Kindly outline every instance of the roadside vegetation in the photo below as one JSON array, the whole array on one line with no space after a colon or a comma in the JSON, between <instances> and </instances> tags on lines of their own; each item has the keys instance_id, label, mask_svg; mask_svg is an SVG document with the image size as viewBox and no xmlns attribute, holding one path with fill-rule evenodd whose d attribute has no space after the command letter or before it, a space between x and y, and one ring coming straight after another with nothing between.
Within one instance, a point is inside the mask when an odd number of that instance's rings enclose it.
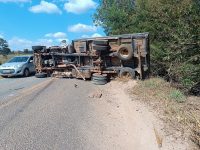
<instances>
[{"instance_id":1,"label":"roadside vegetation","mask_svg":"<svg viewBox=\"0 0 200 150\"><path fill-rule=\"evenodd\" d=\"M151 62L151 67L152 75L162 77L168 81L172 83L176 83L176 86L188 92L193 86L197 85L200 81L200 19L200 1L198 0L146 0L100 0L100 4L97 11L94 15L94 21L97 25L101 25L104 29L107 35L125 34L129 33L150 32ZM172 93L172 97L179 94L176 92Z\"/></svg>"},{"instance_id":2,"label":"roadside vegetation","mask_svg":"<svg viewBox=\"0 0 200 150\"><path fill-rule=\"evenodd\" d=\"M168 127L166 128L166 132L170 132L168 134L176 136L177 131L182 138L186 137L193 141L199 148L200 146L200 108L200 102L198 97L190 96L186 96L179 90L171 86L170 83L165 81L161 78L152 78L144 81L138 81L138 84L131 90L131 94L135 95L133 96L138 96L140 100L142 100L153 108L154 111L156 112L160 119L166 123Z\"/></svg>"},{"instance_id":3,"label":"roadside vegetation","mask_svg":"<svg viewBox=\"0 0 200 150\"><path fill-rule=\"evenodd\" d=\"M11 49L9 47L8 43L5 39L1 38L0 39L0 65L4 63L10 59L15 56L28 54L32 54L32 51L31 51L27 49L22 50L24 51L17 50L19 51L11 51Z\"/></svg>"},{"instance_id":4,"label":"roadside vegetation","mask_svg":"<svg viewBox=\"0 0 200 150\"><path fill-rule=\"evenodd\" d=\"M132 94L137 95L154 108L159 114L160 118L176 132L179 132L186 137L190 137L190 139L200 147L200 101L198 97L192 97L187 95L189 94L200 95L200 16L200 0L140 0L100 0L100 3L94 16L94 23L103 27L107 35L113 35L133 33L148 32L150 33L151 65L151 75L153 78L143 81L139 81L139 84L132 89Z\"/></svg>"},{"instance_id":5,"label":"roadside vegetation","mask_svg":"<svg viewBox=\"0 0 200 150\"><path fill-rule=\"evenodd\" d=\"M18 54L10 54L8 55L0 55L0 65L4 63L13 57L17 55Z\"/></svg>"}]
</instances>

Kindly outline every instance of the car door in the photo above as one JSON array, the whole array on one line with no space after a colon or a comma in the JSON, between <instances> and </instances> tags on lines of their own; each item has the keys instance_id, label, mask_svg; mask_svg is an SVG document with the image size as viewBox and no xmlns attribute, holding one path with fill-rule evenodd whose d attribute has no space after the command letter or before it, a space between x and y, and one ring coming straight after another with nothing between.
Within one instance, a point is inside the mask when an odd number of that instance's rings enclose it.
<instances>
[{"instance_id":1,"label":"car door","mask_svg":"<svg viewBox=\"0 0 200 150\"><path fill-rule=\"evenodd\" d=\"M32 73L35 72L35 68L33 62L33 57L32 55L29 59L28 64L29 71Z\"/></svg>"}]
</instances>

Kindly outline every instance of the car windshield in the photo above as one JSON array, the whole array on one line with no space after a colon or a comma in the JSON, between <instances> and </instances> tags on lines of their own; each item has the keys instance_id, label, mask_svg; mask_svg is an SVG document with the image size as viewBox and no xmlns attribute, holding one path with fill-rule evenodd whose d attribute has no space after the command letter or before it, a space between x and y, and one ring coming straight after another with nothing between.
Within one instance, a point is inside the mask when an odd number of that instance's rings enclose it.
<instances>
[{"instance_id":1,"label":"car windshield","mask_svg":"<svg viewBox=\"0 0 200 150\"><path fill-rule=\"evenodd\" d=\"M8 61L8 63L19 62L26 62L27 61L29 57L23 57L25 56L21 57L15 57Z\"/></svg>"}]
</instances>

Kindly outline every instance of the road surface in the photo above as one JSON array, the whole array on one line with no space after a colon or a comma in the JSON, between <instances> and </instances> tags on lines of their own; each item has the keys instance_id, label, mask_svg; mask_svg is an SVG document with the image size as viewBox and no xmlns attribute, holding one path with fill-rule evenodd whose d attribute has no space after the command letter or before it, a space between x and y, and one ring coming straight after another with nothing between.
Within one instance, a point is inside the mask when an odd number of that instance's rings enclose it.
<instances>
[{"instance_id":1,"label":"road surface","mask_svg":"<svg viewBox=\"0 0 200 150\"><path fill-rule=\"evenodd\" d=\"M33 76L28 78L12 78L0 80L0 150L23 150L27 149L40 150L110 150L142 150L149 149L154 150L158 149L152 129L149 135L148 130L144 130L143 127L146 128L146 124L141 120L133 119L138 117L137 115L133 116L127 108L127 104L124 105L122 101L117 101L116 97L108 94L109 86L96 86L87 81L71 79L54 79L50 78L42 79L37 79ZM103 97L99 99L89 97L90 92L100 91L104 88ZM143 125L141 126L141 121Z\"/></svg>"}]
</instances>

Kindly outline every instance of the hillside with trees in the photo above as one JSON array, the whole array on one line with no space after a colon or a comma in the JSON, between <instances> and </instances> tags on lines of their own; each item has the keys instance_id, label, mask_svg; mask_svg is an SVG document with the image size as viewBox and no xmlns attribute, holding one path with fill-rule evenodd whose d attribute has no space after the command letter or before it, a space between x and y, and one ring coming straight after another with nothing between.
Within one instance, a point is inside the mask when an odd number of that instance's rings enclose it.
<instances>
[{"instance_id":1,"label":"hillside with trees","mask_svg":"<svg viewBox=\"0 0 200 150\"><path fill-rule=\"evenodd\" d=\"M132 33L149 32L151 39L150 43L151 49L151 67L152 75L164 77L165 79L169 81L177 84L177 86L183 89L189 89L200 82L200 0L134 0L100 0L100 4L97 9L96 13L94 15L94 22L98 25L103 27L107 35L112 35Z\"/></svg>"}]
</instances>

